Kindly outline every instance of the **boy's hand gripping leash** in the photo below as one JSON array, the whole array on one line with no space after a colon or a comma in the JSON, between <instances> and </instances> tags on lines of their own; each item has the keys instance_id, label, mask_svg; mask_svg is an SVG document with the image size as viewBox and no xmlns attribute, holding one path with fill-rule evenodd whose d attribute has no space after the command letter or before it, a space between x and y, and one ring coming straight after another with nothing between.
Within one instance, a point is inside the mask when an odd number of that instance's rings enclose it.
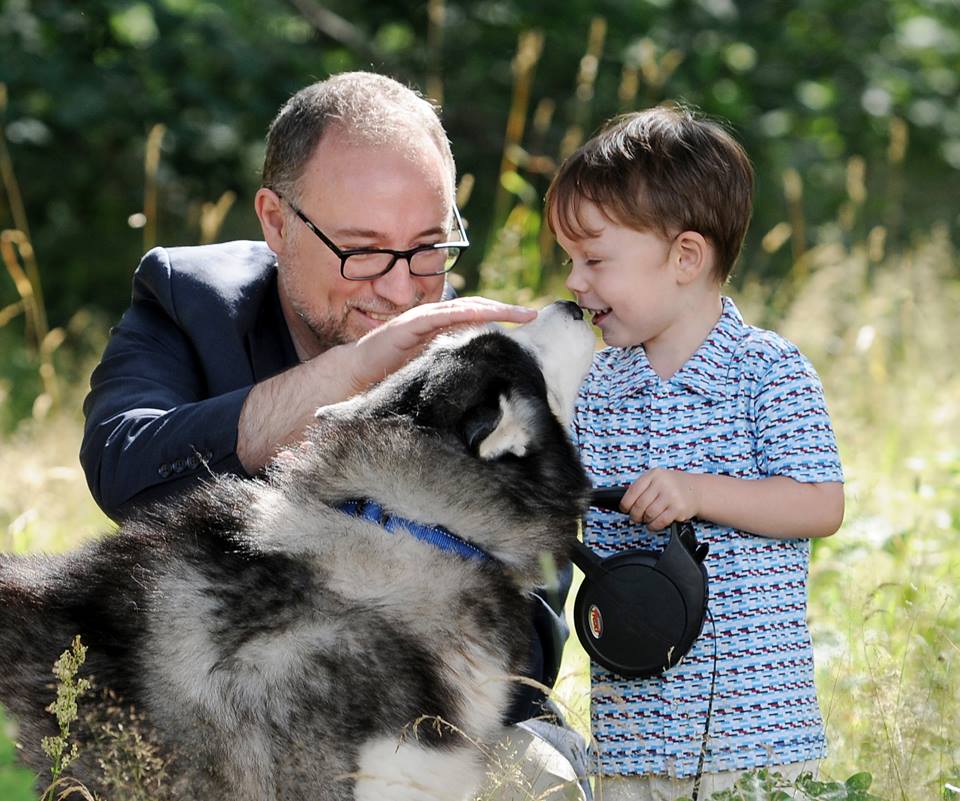
<instances>
[{"instance_id":1,"label":"boy's hand gripping leash","mask_svg":"<svg viewBox=\"0 0 960 801\"><path fill-rule=\"evenodd\" d=\"M630 678L658 676L675 665L686 655L701 632L705 619L709 617L713 633L713 666L707 714L692 795L693 801L698 799L714 698L717 668L717 647L715 623L708 609L708 574L703 563L708 551L707 544L698 543L693 526L689 521L671 524L669 541L661 552L631 549L602 559L581 541L574 545L570 558L585 575L574 604L574 626L580 641L590 658L612 672ZM620 513L619 502L628 487L597 488L592 495L592 506Z\"/></svg>"}]
</instances>

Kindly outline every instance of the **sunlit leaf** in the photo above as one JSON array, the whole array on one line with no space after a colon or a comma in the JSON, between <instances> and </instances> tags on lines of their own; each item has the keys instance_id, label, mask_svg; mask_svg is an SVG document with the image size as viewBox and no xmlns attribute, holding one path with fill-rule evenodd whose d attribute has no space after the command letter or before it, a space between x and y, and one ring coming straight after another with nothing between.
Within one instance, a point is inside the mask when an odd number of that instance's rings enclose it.
<instances>
[{"instance_id":1,"label":"sunlit leaf","mask_svg":"<svg viewBox=\"0 0 960 801\"><path fill-rule=\"evenodd\" d=\"M115 37L120 41L131 46L141 48L147 47L155 42L159 34L152 8L147 3L134 3L126 8L111 15L110 20L110 25Z\"/></svg>"}]
</instances>

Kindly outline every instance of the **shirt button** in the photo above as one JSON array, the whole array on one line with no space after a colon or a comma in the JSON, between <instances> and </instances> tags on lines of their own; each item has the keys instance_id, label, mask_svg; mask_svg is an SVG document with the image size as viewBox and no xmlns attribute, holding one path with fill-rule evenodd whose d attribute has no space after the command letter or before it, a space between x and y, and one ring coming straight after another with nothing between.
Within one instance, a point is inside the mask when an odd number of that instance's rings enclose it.
<instances>
[{"instance_id":1,"label":"shirt button","mask_svg":"<svg viewBox=\"0 0 960 801\"><path fill-rule=\"evenodd\" d=\"M158 472L159 476L164 479L169 477L173 473L172 469L170 465L165 463L159 467Z\"/></svg>"}]
</instances>

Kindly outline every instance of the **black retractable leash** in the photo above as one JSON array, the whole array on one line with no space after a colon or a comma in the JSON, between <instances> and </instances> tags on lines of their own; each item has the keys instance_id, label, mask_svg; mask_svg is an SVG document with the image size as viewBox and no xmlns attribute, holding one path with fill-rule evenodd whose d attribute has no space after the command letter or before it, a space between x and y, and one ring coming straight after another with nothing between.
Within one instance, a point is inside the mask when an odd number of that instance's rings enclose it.
<instances>
[{"instance_id":1,"label":"black retractable leash","mask_svg":"<svg viewBox=\"0 0 960 801\"><path fill-rule=\"evenodd\" d=\"M675 665L686 655L701 632L708 610L708 574L703 563L709 547L697 541L693 524L686 522L671 524L668 543L662 551L632 549L602 558L581 542L575 542L570 558L585 576L574 603L574 626L580 642L591 659L611 671L627 678L656 676ZM707 717L693 792L693 801L697 801L711 716L716 677L717 646L715 635L713 671ZM591 506L617 512L627 486L594 489Z\"/></svg>"},{"instance_id":2,"label":"black retractable leash","mask_svg":"<svg viewBox=\"0 0 960 801\"><path fill-rule=\"evenodd\" d=\"M574 618L576 631L585 650L592 659L612 672L629 678L654 676L678 663L688 651L702 630L707 604L708 576L703 563L708 547L697 542L693 526L688 522L671 524L669 541L661 552L633 548L602 559L581 541L575 544L570 558L586 575L575 601ZM595 489L591 505L616 512L626 487Z\"/></svg>"}]
</instances>

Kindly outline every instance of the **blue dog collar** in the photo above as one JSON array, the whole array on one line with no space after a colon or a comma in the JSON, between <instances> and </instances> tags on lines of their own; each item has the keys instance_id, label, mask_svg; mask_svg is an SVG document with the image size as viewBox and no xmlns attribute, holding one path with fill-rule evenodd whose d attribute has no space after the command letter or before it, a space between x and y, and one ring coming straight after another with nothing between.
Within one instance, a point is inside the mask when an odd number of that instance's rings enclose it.
<instances>
[{"instance_id":1,"label":"blue dog collar","mask_svg":"<svg viewBox=\"0 0 960 801\"><path fill-rule=\"evenodd\" d=\"M441 526L430 526L387 513L382 506L371 500L358 500L343 503L338 508L346 514L375 523L391 533L395 533L399 530L405 530L416 538L431 545L440 550L455 553L463 557L488 561L497 561L491 555Z\"/></svg>"}]
</instances>

